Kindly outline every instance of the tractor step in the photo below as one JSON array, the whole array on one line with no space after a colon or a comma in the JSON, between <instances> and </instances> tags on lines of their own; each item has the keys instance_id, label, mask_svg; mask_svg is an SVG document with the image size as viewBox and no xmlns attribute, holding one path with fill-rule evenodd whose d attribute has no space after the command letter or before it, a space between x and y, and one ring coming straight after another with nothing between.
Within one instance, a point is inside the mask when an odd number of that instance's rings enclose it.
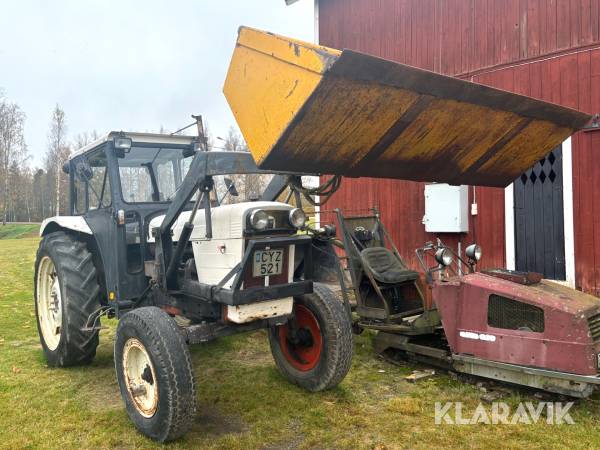
<instances>
[{"instance_id":1,"label":"tractor step","mask_svg":"<svg viewBox=\"0 0 600 450\"><path fill-rule=\"evenodd\" d=\"M96 326L94 327L83 327L82 326L81 331L88 332L98 331L108 329L110 328L106 326Z\"/></svg>"}]
</instances>

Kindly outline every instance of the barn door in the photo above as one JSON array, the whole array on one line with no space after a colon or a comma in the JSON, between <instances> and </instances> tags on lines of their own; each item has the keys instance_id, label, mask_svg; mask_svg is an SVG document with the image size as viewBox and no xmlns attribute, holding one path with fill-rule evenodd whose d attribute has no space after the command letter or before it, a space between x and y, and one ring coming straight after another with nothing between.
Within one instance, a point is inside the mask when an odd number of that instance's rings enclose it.
<instances>
[{"instance_id":1,"label":"barn door","mask_svg":"<svg viewBox=\"0 0 600 450\"><path fill-rule=\"evenodd\" d=\"M516 269L522 271L530 271L542 273L545 278L560 280L565 280L564 214L563 199L562 147L560 145L514 182L515 247Z\"/></svg>"}]
</instances>

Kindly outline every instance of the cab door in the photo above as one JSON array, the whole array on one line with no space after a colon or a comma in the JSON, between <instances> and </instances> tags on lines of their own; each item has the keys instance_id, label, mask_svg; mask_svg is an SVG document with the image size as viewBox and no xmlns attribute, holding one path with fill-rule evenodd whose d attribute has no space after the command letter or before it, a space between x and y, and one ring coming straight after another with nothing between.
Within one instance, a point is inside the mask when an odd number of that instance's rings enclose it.
<instances>
[{"instance_id":1,"label":"cab door","mask_svg":"<svg viewBox=\"0 0 600 450\"><path fill-rule=\"evenodd\" d=\"M108 301L110 292L116 292L118 281L118 270L115 264L111 263L115 250L114 245L116 237L116 224L112 202L111 179L105 147L101 146L97 149L74 158L71 163L72 182L71 199L71 214L83 216L93 233L94 238L89 245L97 248L90 248L94 258L94 263L97 270L103 303Z\"/></svg>"}]
</instances>

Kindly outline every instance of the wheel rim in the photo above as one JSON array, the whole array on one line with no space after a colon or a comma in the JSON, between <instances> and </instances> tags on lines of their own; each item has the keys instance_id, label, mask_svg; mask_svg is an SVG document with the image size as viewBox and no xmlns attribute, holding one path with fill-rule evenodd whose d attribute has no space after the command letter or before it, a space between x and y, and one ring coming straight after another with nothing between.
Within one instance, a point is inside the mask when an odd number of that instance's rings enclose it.
<instances>
[{"instance_id":1,"label":"wheel rim","mask_svg":"<svg viewBox=\"0 0 600 450\"><path fill-rule=\"evenodd\" d=\"M323 341L321 331L316 316L304 305L296 304L294 310L294 317L286 324L279 327L278 334L280 347L285 358L293 367L300 371L308 371L314 368L319 362L323 346Z\"/></svg>"},{"instance_id":2,"label":"wheel rim","mask_svg":"<svg viewBox=\"0 0 600 450\"><path fill-rule=\"evenodd\" d=\"M130 338L125 344L123 355L123 367L125 383L130 396L137 411L144 417L149 418L155 414L158 404L158 386L154 368L150 358L145 348L141 342L134 338Z\"/></svg>"},{"instance_id":3,"label":"wheel rim","mask_svg":"<svg viewBox=\"0 0 600 450\"><path fill-rule=\"evenodd\" d=\"M62 300L59 277L56 271L55 266L50 257L44 256L40 262L38 272L37 287L37 309L40 328L44 341L49 350L53 351L57 348L60 341L62 325Z\"/></svg>"}]
</instances>

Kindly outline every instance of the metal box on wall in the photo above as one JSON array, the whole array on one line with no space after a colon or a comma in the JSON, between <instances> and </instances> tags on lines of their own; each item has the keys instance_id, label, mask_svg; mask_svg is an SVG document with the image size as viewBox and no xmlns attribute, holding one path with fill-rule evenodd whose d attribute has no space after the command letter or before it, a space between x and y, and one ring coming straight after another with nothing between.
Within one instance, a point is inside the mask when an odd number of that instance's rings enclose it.
<instances>
[{"instance_id":1,"label":"metal box on wall","mask_svg":"<svg viewBox=\"0 0 600 450\"><path fill-rule=\"evenodd\" d=\"M423 221L426 232L451 233L455 233L468 232L468 186L464 185L460 186L454 186L443 183L425 184L425 214Z\"/></svg>"}]
</instances>

